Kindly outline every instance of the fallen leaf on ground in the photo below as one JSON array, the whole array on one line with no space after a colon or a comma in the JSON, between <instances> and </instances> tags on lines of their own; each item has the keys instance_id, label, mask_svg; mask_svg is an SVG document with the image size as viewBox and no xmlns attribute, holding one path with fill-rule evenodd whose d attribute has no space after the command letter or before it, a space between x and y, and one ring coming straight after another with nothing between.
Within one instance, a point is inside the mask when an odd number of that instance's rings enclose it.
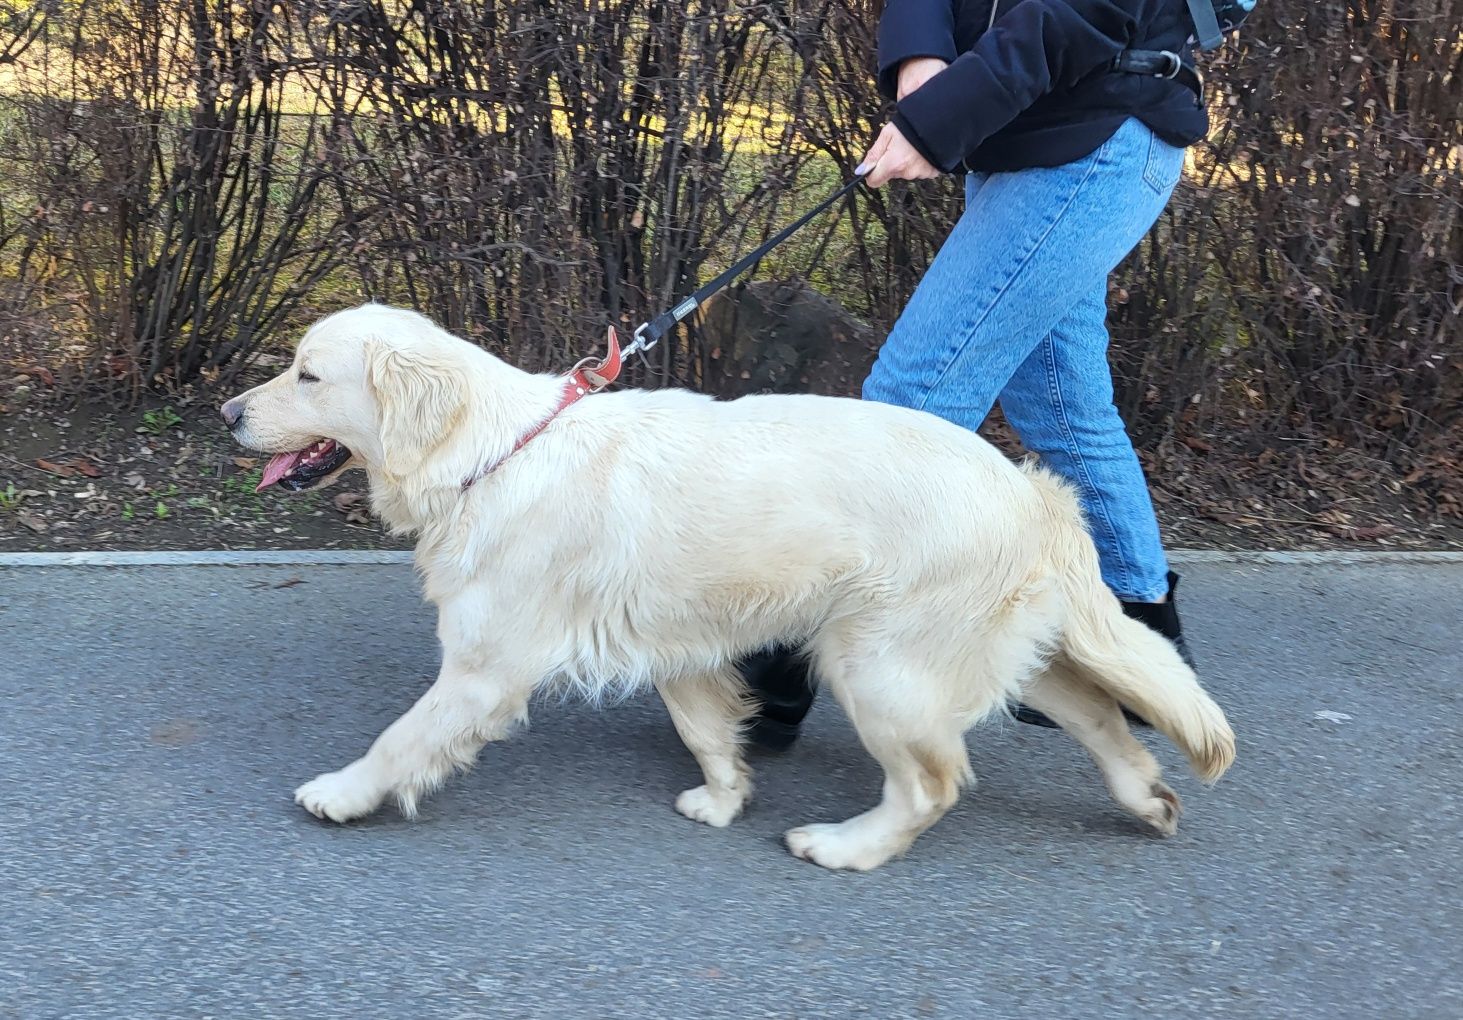
<instances>
[{"instance_id":1,"label":"fallen leaf on ground","mask_svg":"<svg viewBox=\"0 0 1463 1020\"><path fill-rule=\"evenodd\" d=\"M333 499L331 504L341 513L345 515L346 522L350 524L370 524L370 515L365 502L365 497L363 493L352 491L339 492Z\"/></svg>"},{"instance_id":2,"label":"fallen leaf on ground","mask_svg":"<svg viewBox=\"0 0 1463 1020\"><path fill-rule=\"evenodd\" d=\"M34 463L40 469L62 477L73 477L76 473L73 468L40 458L37 458Z\"/></svg>"},{"instance_id":3,"label":"fallen leaf on ground","mask_svg":"<svg viewBox=\"0 0 1463 1020\"><path fill-rule=\"evenodd\" d=\"M202 735L202 725L198 720L181 718L157 724L149 731L149 741L162 747L179 748L198 742Z\"/></svg>"},{"instance_id":4,"label":"fallen leaf on ground","mask_svg":"<svg viewBox=\"0 0 1463 1020\"><path fill-rule=\"evenodd\" d=\"M69 466L79 473L89 478L97 478L101 476L101 471L93 464L83 458L78 458L70 462Z\"/></svg>"},{"instance_id":5,"label":"fallen leaf on ground","mask_svg":"<svg viewBox=\"0 0 1463 1020\"><path fill-rule=\"evenodd\" d=\"M257 459L246 457L235 457L231 459L235 466L243 470L250 470L257 466Z\"/></svg>"},{"instance_id":6,"label":"fallen leaf on ground","mask_svg":"<svg viewBox=\"0 0 1463 1020\"><path fill-rule=\"evenodd\" d=\"M1347 540L1356 541L1369 541L1382 538L1392 533L1395 529L1392 525L1384 523L1348 529L1333 529L1337 537Z\"/></svg>"},{"instance_id":7,"label":"fallen leaf on ground","mask_svg":"<svg viewBox=\"0 0 1463 1020\"><path fill-rule=\"evenodd\" d=\"M302 577L295 576L279 582L271 582L263 580L250 582L247 587L251 589L279 589L290 588L300 584L306 583Z\"/></svg>"},{"instance_id":8,"label":"fallen leaf on ground","mask_svg":"<svg viewBox=\"0 0 1463 1020\"><path fill-rule=\"evenodd\" d=\"M23 512L18 515L18 519L21 524L36 533L42 533L48 530L48 524L36 516Z\"/></svg>"}]
</instances>

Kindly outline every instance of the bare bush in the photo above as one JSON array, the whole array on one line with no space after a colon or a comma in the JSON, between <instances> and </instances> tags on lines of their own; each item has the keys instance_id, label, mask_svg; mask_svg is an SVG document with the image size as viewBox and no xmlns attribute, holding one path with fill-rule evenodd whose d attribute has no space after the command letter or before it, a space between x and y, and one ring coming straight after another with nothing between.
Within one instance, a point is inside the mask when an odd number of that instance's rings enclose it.
<instances>
[{"instance_id":1,"label":"bare bush","mask_svg":"<svg viewBox=\"0 0 1463 1020\"><path fill-rule=\"evenodd\" d=\"M1237 412L1262 435L1300 418L1387 451L1456 429L1463 393L1463 4L1452 0L1406 3L1369 1L1343 5L1271 3L1214 71L1214 131L1168 215L1122 273L1131 301L1119 316L1130 413L1140 419L1147 389L1170 384L1148 421L1167 420L1182 402L1201 392L1217 413L1233 419Z\"/></svg>"},{"instance_id":2,"label":"bare bush","mask_svg":"<svg viewBox=\"0 0 1463 1020\"><path fill-rule=\"evenodd\" d=\"M5 204L30 209L4 247L13 288L39 304L68 303L72 327L88 336L92 356L85 365L92 378L118 380L134 387L186 380L240 362L339 261L338 227L319 200L327 177L311 158L325 123L289 114L292 67L284 62L292 29L280 6L268 3L148 4L93 3L57 10L37 30L43 58L14 77L1 159L17 170L7 180Z\"/></svg>"},{"instance_id":3,"label":"bare bush","mask_svg":"<svg viewBox=\"0 0 1463 1020\"><path fill-rule=\"evenodd\" d=\"M573 361L609 321L628 327L662 309L847 176L888 112L872 88L877 1L664 4L646 0L485 4L463 0L151 0L130 4L81 0L0 8L0 298L0 327L16 357L77 358L91 378L151 387L229 372L305 317L367 297L410 303L531 369ZM1124 413L1147 444L1198 422L1265 437L1299 422L1387 455L1440 442L1459 428L1463 297L1463 0L1353 0L1343 6L1273 0L1211 69L1213 128L1168 213L1116 278L1113 323ZM951 182L874 193L766 261L767 273L800 271L882 331L897 313L959 210L958 188ZM692 332L668 339L636 377L640 383L726 381L718 347Z\"/></svg>"}]
</instances>

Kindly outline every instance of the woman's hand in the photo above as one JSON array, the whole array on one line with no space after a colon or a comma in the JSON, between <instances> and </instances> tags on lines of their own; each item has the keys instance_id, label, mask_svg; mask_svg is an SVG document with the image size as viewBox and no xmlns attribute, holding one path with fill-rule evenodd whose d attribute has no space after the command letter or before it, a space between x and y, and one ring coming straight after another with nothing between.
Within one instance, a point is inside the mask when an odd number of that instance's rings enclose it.
<instances>
[{"instance_id":1,"label":"woman's hand","mask_svg":"<svg viewBox=\"0 0 1463 1020\"><path fill-rule=\"evenodd\" d=\"M948 66L947 62L939 58L931 57L921 57L905 60L900 66L897 82L897 99L902 101L906 96L915 91Z\"/></svg>"},{"instance_id":2,"label":"woman's hand","mask_svg":"<svg viewBox=\"0 0 1463 1020\"><path fill-rule=\"evenodd\" d=\"M933 179L941 176L941 172L924 158L908 141L894 123L886 125L860 164L859 170L867 173L866 182L868 186L876 188L891 180L912 180Z\"/></svg>"},{"instance_id":3,"label":"woman's hand","mask_svg":"<svg viewBox=\"0 0 1463 1020\"><path fill-rule=\"evenodd\" d=\"M866 184L877 188L892 179L910 180L934 179L941 173L913 148L896 125L887 124L859 166L868 173ZM897 98L902 100L948 66L946 61L933 57L921 57L905 60L898 71Z\"/></svg>"}]
</instances>

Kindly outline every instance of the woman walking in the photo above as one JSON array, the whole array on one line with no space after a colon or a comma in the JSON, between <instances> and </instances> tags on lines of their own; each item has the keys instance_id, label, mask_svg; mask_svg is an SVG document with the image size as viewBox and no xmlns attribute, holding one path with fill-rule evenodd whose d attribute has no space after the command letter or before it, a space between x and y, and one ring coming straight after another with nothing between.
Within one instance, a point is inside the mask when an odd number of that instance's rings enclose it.
<instances>
[{"instance_id":1,"label":"woman walking","mask_svg":"<svg viewBox=\"0 0 1463 1020\"><path fill-rule=\"evenodd\" d=\"M1185 149L1208 131L1196 74L1179 59L1191 53L1193 26L1185 0L889 0L879 27L879 86L898 106L863 161L869 186L964 173L966 206L878 354L862 392L865 398L924 410L975 430L997 400L1027 449L1078 488L1100 556L1104 579L1132 616L1175 642L1188 660L1173 599L1177 578L1168 568L1143 472L1115 406L1107 355L1106 296L1109 275L1154 224L1181 175ZM770 649L741 664L762 707L750 730L754 742L774 750L790 745L814 697L808 664L788 649ZM1051 726L1042 714L1017 705L1018 720Z\"/></svg>"}]
</instances>

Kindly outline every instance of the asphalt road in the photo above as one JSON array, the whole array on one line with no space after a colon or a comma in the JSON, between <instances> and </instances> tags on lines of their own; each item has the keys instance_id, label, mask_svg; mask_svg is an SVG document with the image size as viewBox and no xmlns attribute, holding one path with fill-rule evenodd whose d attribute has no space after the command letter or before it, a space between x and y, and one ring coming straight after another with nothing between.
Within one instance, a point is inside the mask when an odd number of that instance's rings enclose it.
<instances>
[{"instance_id":1,"label":"asphalt road","mask_svg":"<svg viewBox=\"0 0 1463 1020\"><path fill-rule=\"evenodd\" d=\"M24 568L0 569L0 1018L870 1017L1457 1018L1463 1015L1463 926L1460 922L1463 564L1343 567L1210 564L1188 569L1186 611L1204 674L1240 736L1240 762L1215 790L1202 790L1166 744L1160 754L1188 810L1174 840L1151 838L1112 804L1084 754L1064 735L1007 723L971 733L978 787L905 858L868 875L826 873L783 852L779 833L800 822L841 819L873 802L878 776L834 706L822 702L793 753L758 762L758 798L743 820L719 832L682 819L670 807L676 792L700 781L658 702L642 700L598 710L550 701L537 706L531 731L493 748L409 823L391 811L345 829L314 820L290 801L295 784L349 761L426 686L437 665L431 619L405 566Z\"/></svg>"}]
</instances>

